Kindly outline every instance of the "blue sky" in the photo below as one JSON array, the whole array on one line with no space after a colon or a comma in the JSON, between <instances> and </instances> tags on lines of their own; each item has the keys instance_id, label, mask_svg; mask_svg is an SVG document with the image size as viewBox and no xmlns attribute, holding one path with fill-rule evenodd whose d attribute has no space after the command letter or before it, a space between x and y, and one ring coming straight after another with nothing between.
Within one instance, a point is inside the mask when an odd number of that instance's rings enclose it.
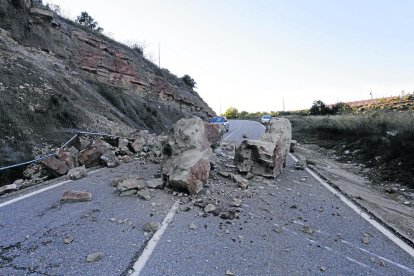
<instances>
[{"instance_id":1,"label":"blue sky","mask_svg":"<svg viewBox=\"0 0 414 276\"><path fill-rule=\"evenodd\" d=\"M414 29L414 1L354 0L291 0L287 1L271 0L248 1L244 0L121 0L117 1L101 0L43 0L59 5L64 15L73 19L82 11L87 11L98 21L108 35L122 42L138 42L146 45L145 52L158 64L158 42L161 46L161 66L180 76L190 74L198 84L198 92L217 113L232 105L240 110L253 111L282 110L284 97L286 110L309 108L314 100L320 99L326 103L367 99L371 90L375 98L399 94L403 91L414 92L414 37L412 33Z\"/></svg>"}]
</instances>

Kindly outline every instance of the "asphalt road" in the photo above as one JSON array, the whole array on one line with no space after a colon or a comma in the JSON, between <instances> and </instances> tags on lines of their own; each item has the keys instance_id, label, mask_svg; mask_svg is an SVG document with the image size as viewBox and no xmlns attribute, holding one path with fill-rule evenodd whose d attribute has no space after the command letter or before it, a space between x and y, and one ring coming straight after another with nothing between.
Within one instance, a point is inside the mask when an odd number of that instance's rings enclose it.
<instances>
[{"instance_id":1,"label":"asphalt road","mask_svg":"<svg viewBox=\"0 0 414 276\"><path fill-rule=\"evenodd\" d=\"M165 232L156 239L149 241L151 237L142 230L145 223L149 221L162 222L177 198L163 191L154 191L151 201L145 201L132 197L117 197L109 183L114 176L137 174L150 179L159 167L154 164L144 164L138 161L112 169L102 169L81 180L70 182L5 206L1 204L22 195L16 195L0 200L0 275L117 275L131 273L134 263L144 267L139 275L225 275L227 271L239 275L313 275L318 274L361 275L414 275L414 258L399 247L323 186L307 172L293 170L294 161L289 157L284 173L275 179L256 183L251 188L252 196L243 197L243 204L239 219L226 220L210 215L206 217L200 216L200 209L194 208L187 212L179 212L174 215L170 224L165 224ZM249 139L257 139L265 130L259 123L243 121L230 121L230 129L224 138L224 142L239 143L245 134ZM94 199L87 203L59 204L59 197L65 189L91 191ZM86 255L97 251L104 253L102 259L95 263L86 263ZM69 235L75 238L71 244L64 244L63 239ZM225 191L236 190L229 181ZM211 183L211 189L220 189L219 183ZM150 246L155 246L151 255L147 250ZM197 228L191 229L189 224L194 224ZM198 198L209 198L207 194ZM147 262L142 261L146 254Z\"/></svg>"}]
</instances>

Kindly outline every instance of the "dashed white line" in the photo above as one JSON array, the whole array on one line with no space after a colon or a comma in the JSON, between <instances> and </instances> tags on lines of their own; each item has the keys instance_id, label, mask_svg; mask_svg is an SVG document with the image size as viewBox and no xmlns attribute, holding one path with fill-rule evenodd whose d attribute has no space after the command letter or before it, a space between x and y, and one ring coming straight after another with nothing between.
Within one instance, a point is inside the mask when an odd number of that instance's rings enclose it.
<instances>
[{"instance_id":1,"label":"dashed white line","mask_svg":"<svg viewBox=\"0 0 414 276\"><path fill-rule=\"evenodd\" d=\"M352 209L368 222L372 225L383 234L412 257L414 257L414 249L400 239L393 233L378 222L374 219L367 213L360 208L350 200L336 190L317 175L313 171L306 167L306 171L314 178L332 193L335 195L349 207ZM298 160L293 154L289 153L290 156L296 163Z\"/></svg>"},{"instance_id":2,"label":"dashed white line","mask_svg":"<svg viewBox=\"0 0 414 276\"><path fill-rule=\"evenodd\" d=\"M33 196L49 190L60 186L71 182L74 180L66 180L56 184L43 188L27 194L13 199L2 203L0 203L0 208L4 207L11 204L15 203L22 200ZM93 174L103 169L97 169L99 170L92 171L87 174Z\"/></svg>"},{"instance_id":3,"label":"dashed white line","mask_svg":"<svg viewBox=\"0 0 414 276\"><path fill-rule=\"evenodd\" d=\"M133 267L134 272L130 275L136 276L140 275L141 272L151 255L161 238L168 226L171 222L175 214L180 202L178 199L172 206L168 213L164 219L159 230L155 232L151 239L150 240L147 244L142 253L138 259L135 263Z\"/></svg>"},{"instance_id":4,"label":"dashed white line","mask_svg":"<svg viewBox=\"0 0 414 276\"><path fill-rule=\"evenodd\" d=\"M236 130L231 133L224 139L222 140L225 141L228 139L241 128L241 124Z\"/></svg>"}]
</instances>

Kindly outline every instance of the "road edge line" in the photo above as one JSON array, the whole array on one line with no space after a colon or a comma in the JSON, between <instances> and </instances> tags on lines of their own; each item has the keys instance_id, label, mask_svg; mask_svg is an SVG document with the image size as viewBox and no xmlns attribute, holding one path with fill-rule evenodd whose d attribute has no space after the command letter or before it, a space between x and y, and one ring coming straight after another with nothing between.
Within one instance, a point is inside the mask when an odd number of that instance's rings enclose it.
<instances>
[{"instance_id":1,"label":"road edge line","mask_svg":"<svg viewBox=\"0 0 414 276\"><path fill-rule=\"evenodd\" d=\"M160 229L154 233L152 237L148 242L142 253L138 259L134 264L132 268L135 271L129 275L135 276L139 276L160 240L162 236L166 230L168 226L172 221L181 200L177 200L172 206L162 222L161 225Z\"/></svg>"},{"instance_id":2,"label":"road edge line","mask_svg":"<svg viewBox=\"0 0 414 276\"><path fill-rule=\"evenodd\" d=\"M388 238L412 257L414 258L414 249L409 245L402 240L396 235L378 222L373 218L366 212L359 207L353 202L349 199L345 197L342 193L338 191L321 178L314 172L308 168L305 170L315 179L331 192L335 195L349 207L353 210L373 226ZM289 155L296 163L299 159L293 155L294 154L289 153Z\"/></svg>"}]
</instances>

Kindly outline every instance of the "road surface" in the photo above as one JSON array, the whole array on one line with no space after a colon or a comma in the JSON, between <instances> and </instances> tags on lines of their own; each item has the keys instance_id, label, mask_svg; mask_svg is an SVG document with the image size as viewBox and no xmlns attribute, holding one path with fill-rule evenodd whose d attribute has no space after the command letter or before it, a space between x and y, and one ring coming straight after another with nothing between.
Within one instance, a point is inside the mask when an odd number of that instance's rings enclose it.
<instances>
[{"instance_id":1,"label":"road surface","mask_svg":"<svg viewBox=\"0 0 414 276\"><path fill-rule=\"evenodd\" d=\"M307 172L293 170L294 160L289 158L285 172L275 179L260 181L251 186L252 196L244 196L242 210L238 219L226 220L210 215L206 217L202 216L199 208L194 207L187 212L180 211L175 202L181 198L160 190L153 192L153 199L146 201L132 197L118 197L109 183L116 176L137 174L149 179L157 172L159 165L137 161L112 169L101 169L78 181L64 182L58 179L44 186L0 199L0 275L126 275L140 271L139 275L226 275L306 275L324 274L357 275L414 275L414 258L342 201ZM250 139L258 139L265 130L259 123L246 121L230 121L230 129L223 139L227 143L240 143L244 134ZM90 191L94 199L89 202L60 205L59 199L65 189ZM144 224L149 221L164 222L163 227L152 237L143 231ZM103 259L93 263L86 262L86 255L100 251ZM211 189L222 189L212 178ZM74 241L65 245L64 238L72 236ZM240 192L227 185L222 190ZM200 194L198 199L209 198L209 194ZM36 194L39 189L49 189Z\"/></svg>"}]
</instances>

